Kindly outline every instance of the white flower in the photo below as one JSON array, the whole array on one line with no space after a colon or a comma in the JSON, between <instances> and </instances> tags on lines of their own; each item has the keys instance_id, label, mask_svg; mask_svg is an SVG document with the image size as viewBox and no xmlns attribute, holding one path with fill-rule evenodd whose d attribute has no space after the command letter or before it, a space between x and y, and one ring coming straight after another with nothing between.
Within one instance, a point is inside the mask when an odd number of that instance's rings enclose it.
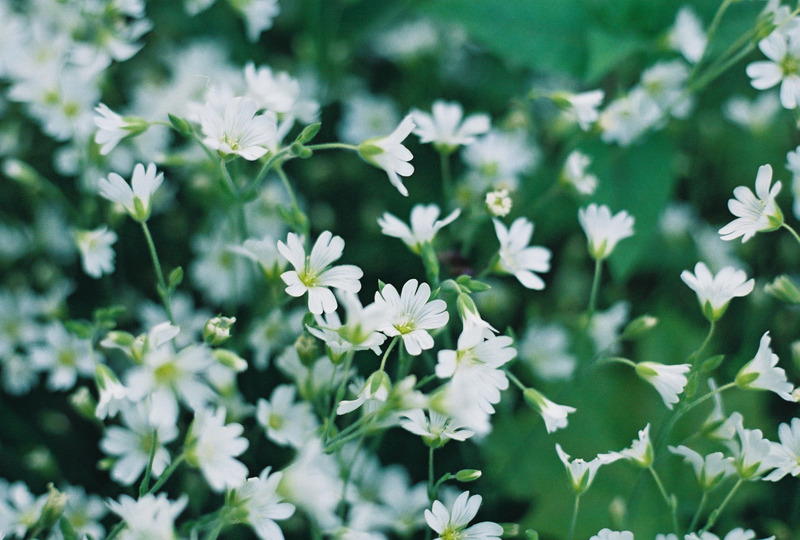
<instances>
[{"instance_id":1,"label":"white flower","mask_svg":"<svg viewBox=\"0 0 800 540\"><path fill-rule=\"evenodd\" d=\"M693 467L698 483L702 490L706 491L710 491L714 489L726 478L735 474L735 470L729 459L725 458L722 452L716 452L703 456L697 452L685 446L681 445L676 447L670 446L668 448L672 453L683 456L685 461Z\"/></svg>"},{"instance_id":2,"label":"white flower","mask_svg":"<svg viewBox=\"0 0 800 540\"><path fill-rule=\"evenodd\" d=\"M732 442L731 447L733 454L733 464L739 477L744 480L756 480L768 471L778 466L780 462L772 452L772 443L768 440L763 438L762 432L758 429L750 430L744 428L742 422L742 416L737 416L736 430L740 443Z\"/></svg>"},{"instance_id":3,"label":"white flower","mask_svg":"<svg viewBox=\"0 0 800 540\"><path fill-rule=\"evenodd\" d=\"M455 210L442 220L438 220L440 210L438 206L434 204L427 205L417 204L412 209L410 216L411 228L395 216L387 212L378 220L382 233L388 236L399 238L416 254L421 253L423 244L432 242L438 231L458 218L461 212L459 208Z\"/></svg>"},{"instance_id":4,"label":"white flower","mask_svg":"<svg viewBox=\"0 0 800 540\"><path fill-rule=\"evenodd\" d=\"M596 176L592 174L587 174L586 170L591 163L591 158L587 155L575 150L568 155L563 169L559 178L561 182L569 186L582 195L593 195L598 185L598 180Z\"/></svg>"},{"instance_id":5,"label":"white flower","mask_svg":"<svg viewBox=\"0 0 800 540\"><path fill-rule=\"evenodd\" d=\"M384 96L375 96L361 92L354 95L344 102L342 118L338 126L337 133L340 140L346 143L358 145L365 140L379 138L396 127L401 121L400 113L397 105L391 98Z\"/></svg>"},{"instance_id":6,"label":"white flower","mask_svg":"<svg viewBox=\"0 0 800 540\"><path fill-rule=\"evenodd\" d=\"M356 399L352 400L342 400L337 407L337 415L347 414L357 409L366 403L371 402L385 403L389 397L392 386L391 382L385 371L379 370L370 375L360 386L356 382L349 387L357 394Z\"/></svg>"},{"instance_id":7,"label":"white flower","mask_svg":"<svg viewBox=\"0 0 800 540\"><path fill-rule=\"evenodd\" d=\"M449 417L433 410L429 410L427 418L423 409L414 409L401 414L400 426L410 432L421 436L426 445L436 448L440 447L450 440L463 441L473 436L474 432L466 428L457 420Z\"/></svg>"},{"instance_id":8,"label":"white flower","mask_svg":"<svg viewBox=\"0 0 800 540\"><path fill-rule=\"evenodd\" d=\"M262 540L283 540L284 536L280 528L274 521L286 519L292 516L295 510L294 505L282 501L282 497L276 493L283 474L278 472L271 475L269 466L257 477L247 479L245 483L233 493L231 506L240 508L244 515L240 517L237 512L237 519L252 526L258 536Z\"/></svg>"},{"instance_id":9,"label":"white flower","mask_svg":"<svg viewBox=\"0 0 800 540\"><path fill-rule=\"evenodd\" d=\"M547 432L551 433L559 429L567 426L568 422L567 418L568 414L575 412L575 408L554 403L537 391L532 388L527 388L524 392L524 398L530 404L541 414L546 426Z\"/></svg>"},{"instance_id":10,"label":"white flower","mask_svg":"<svg viewBox=\"0 0 800 540\"><path fill-rule=\"evenodd\" d=\"M751 101L742 96L733 96L723 105L723 114L730 121L755 133L764 132L772 126L773 121L781 106L777 93L773 92L763 92Z\"/></svg>"},{"instance_id":11,"label":"white flower","mask_svg":"<svg viewBox=\"0 0 800 540\"><path fill-rule=\"evenodd\" d=\"M800 102L800 32L796 29L788 33L774 31L764 39L759 42L759 48L769 60L753 62L747 66L746 73L752 79L751 83L754 88L761 90L767 89L781 83L780 94L781 103L785 109L794 109Z\"/></svg>"},{"instance_id":12,"label":"white flower","mask_svg":"<svg viewBox=\"0 0 800 540\"><path fill-rule=\"evenodd\" d=\"M217 492L241 486L246 480L248 471L246 466L234 458L242 454L249 446L248 440L240 436L244 430L241 424L235 423L225 424L226 410L219 407L216 411L205 409L197 411L195 418L189 429L186 441L186 459L189 464L200 469L212 489Z\"/></svg>"},{"instance_id":13,"label":"white flower","mask_svg":"<svg viewBox=\"0 0 800 540\"><path fill-rule=\"evenodd\" d=\"M759 349L753 359L741 368L735 379L736 384L743 389L754 389L769 390L777 394L786 401L795 401L792 397L793 385L787 381L786 374L782 368L776 367L779 359L777 355L773 353L770 347L770 339L769 332L765 332L760 341Z\"/></svg>"},{"instance_id":14,"label":"white flower","mask_svg":"<svg viewBox=\"0 0 800 540\"><path fill-rule=\"evenodd\" d=\"M654 453L649 434L650 424L648 423L645 428L639 431L638 439L634 440L630 448L627 448L618 452L613 452L612 455L617 456L622 459L626 459L633 462L638 466L642 468L648 468L652 465L654 458Z\"/></svg>"},{"instance_id":15,"label":"white flower","mask_svg":"<svg viewBox=\"0 0 800 540\"><path fill-rule=\"evenodd\" d=\"M783 223L783 215L775 200L783 185L778 181L770 190L770 185L772 181L772 168L768 164L759 167L756 180L756 197L748 187L740 186L734 189L734 199L729 199L728 204L729 210L738 218L719 230L722 240L732 240L741 236L743 244L758 232L767 232L775 230L781 227Z\"/></svg>"},{"instance_id":16,"label":"white flower","mask_svg":"<svg viewBox=\"0 0 800 540\"><path fill-rule=\"evenodd\" d=\"M112 370L103 364L98 364L95 373L95 380L99 395L95 413L98 419L103 420L108 416L114 416L119 412L120 406L128 401L128 390L118 379Z\"/></svg>"},{"instance_id":17,"label":"white flower","mask_svg":"<svg viewBox=\"0 0 800 540\"><path fill-rule=\"evenodd\" d=\"M495 130L491 130L484 136L462 150L462 158L469 167L478 171L494 185L500 182L507 182L516 183L516 178L534 169L541 159L541 151L529 141L526 133L522 131L508 133Z\"/></svg>"},{"instance_id":18,"label":"white flower","mask_svg":"<svg viewBox=\"0 0 800 540\"><path fill-rule=\"evenodd\" d=\"M501 526L493 522L482 522L467 528L468 524L476 515L483 498L479 495L469 496L469 492L463 492L456 499L450 512L439 500L434 501L431 511L426 509L424 515L429 526L439 534L437 540L498 540L503 531Z\"/></svg>"},{"instance_id":19,"label":"white flower","mask_svg":"<svg viewBox=\"0 0 800 540\"><path fill-rule=\"evenodd\" d=\"M118 502L112 500L108 502L109 508L123 519L126 525L118 537L122 540L139 540L145 538L152 540L175 540L176 536L174 525L175 520L185 507L188 501L188 497L185 493L181 498L174 502L169 501L165 492L157 495L147 494L137 500L125 495L121 495Z\"/></svg>"},{"instance_id":20,"label":"white flower","mask_svg":"<svg viewBox=\"0 0 800 540\"><path fill-rule=\"evenodd\" d=\"M328 287L333 287L356 294L361 288L360 279L364 272L358 267L351 265L342 265L329 268L330 264L341 257L345 243L341 237L332 235L331 231L324 231L318 238L313 247L310 256L306 256L304 247L299 237L293 233L288 233L287 242L278 241L278 251L294 266L295 270L285 272L280 276L287 285L286 291L290 296L299 297L308 292L308 310L315 314L329 313L335 310L338 304L334 295Z\"/></svg>"},{"instance_id":21,"label":"white flower","mask_svg":"<svg viewBox=\"0 0 800 540\"><path fill-rule=\"evenodd\" d=\"M791 425L784 423L781 424L778 432L780 440L780 444L776 443L772 444L772 453L775 458L777 468L764 478L766 480L773 481L777 481L789 474L796 477L800 475L800 418L793 418Z\"/></svg>"},{"instance_id":22,"label":"white flower","mask_svg":"<svg viewBox=\"0 0 800 540\"><path fill-rule=\"evenodd\" d=\"M671 49L679 51L690 63L695 64L702 58L707 44L707 37L704 31L700 20L690 5L684 5L679 10L676 16L675 22L668 35L669 45Z\"/></svg>"},{"instance_id":23,"label":"white flower","mask_svg":"<svg viewBox=\"0 0 800 540\"><path fill-rule=\"evenodd\" d=\"M559 458L565 466L570 485L577 495L586 491L592 483L601 465L608 464L619 459L619 456L608 454L599 455L588 462L580 458L570 461L570 457L556 442L556 450Z\"/></svg>"},{"instance_id":24,"label":"white flower","mask_svg":"<svg viewBox=\"0 0 800 540\"><path fill-rule=\"evenodd\" d=\"M730 531L724 538L724 540L755 540L756 536L755 532L751 530L745 530L741 528L737 528ZM720 540L718 536L710 532L706 531L699 535L693 532L687 534L684 538L684 540ZM763 540L775 540L775 535Z\"/></svg>"},{"instance_id":25,"label":"white flower","mask_svg":"<svg viewBox=\"0 0 800 540\"><path fill-rule=\"evenodd\" d=\"M47 386L50 390L68 390L74 387L78 376L93 377L95 372L97 362L92 351L91 340L81 338L67 331L63 323L54 321L44 328L43 342L35 345L30 348L29 362L39 371L49 371Z\"/></svg>"},{"instance_id":26,"label":"white flower","mask_svg":"<svg viewBox=\"0 0 800 540\"><path fill-rule=\"evenodd\" d=\"M589 331L596 352L607 351L614 353L619 348L619 333L628 320L630 306L628 302L622 300L617 302L605 311L595 313L590 322Z\"/></svg>"},{"instance_id":27,"label":"white flower","mask_svg":"<svg viewBox=\"0 0 800 540\"><path fill-rule=\"evenodd\" d=\"M719 319L724 313L732 297L743 297L752 292L754 285L754 279L747 280L746 272L729 266L724 268L713 277L704 262L698 262L695 267L694 275L687 270L682 271L680 278L696 293L704 315L711 321Z\"/></svg>"},{"instance_id":28,"label":"white flower","mask_svg":"<svg viewBox=\"0 0 800 540\"><path fill-rule=\"evenodd\" d=\"M364 308L355 294L346 292L339 294L339 299L345 306L347 313L347 322L343 326L337 312L326 313L324 317L320 315L315 316L316 322L319 328L308 326L308 332L325 342L327 352L333 362L337 363L347 351L371 350L377 355L381 353L380 348L387 337L378 332L377 328L384 322L383 306L373 303Z\"/></svg>"},{"instance_id":29,"label":"white flower","mask_svg":"<svg viewBox=\"0 0 800 540\"><path fill-rule=\"evenodd\" d=\"M602 131L601 138L606 143L616 142L622 146L628 146L652 127L659 123L663 117L663 110L654 99L652 95L640 86L636 86L626 95L616 99L603 110L598 121L598 125Z\"/></svg>"},{"instance_id":30,"label":"white flower","mask_svg":"<svg viewBox=\"0 0 800 540\"><path fill-rule=\"evenodd\" d=\"M535 324L529 326L518 344L518 349L520 360L530 367L534 374L541 379L549 381L562 380L569 380L577 366L577 358L569 352L570 339L566 329L555 322L547 325Z\"/></svg>"},{"instance_id":31,"label":"white flower","mask_svg":"<svg viewBox=\"0 0 800 540\"><path fill-rule=\"evenodd\" d=\"M628 531L613 531L607 528L601 530L595 535L588 540L634 540L634 536L632 532Z\"/></svg>"},{"instance_id":32,"label":"white flower","mask_svg":"<svg viewBox=\"0 0 800 540\"><path fill-rule=\"evenodd\" d=\"M257 160L267 153L270 142L275 138L277 131L277 119L274 112L268 111L256 117L258 106L253 98L247 97L236 97L227 101L223 114L211 103L207 103L200 116L201 128L205 136L203 143L209 148L217 151L222 156L233 154L238 155L249 161Z\"/></svg>"},{"instance_id":33,"label":"white flower","mask_svg":"<svg viewBox=\"0 0 800 540\"><path fill-rule=\"evenodd\" d=\"M111 246L116 242L118 238L115 232L108 230L107 226L103 225L94 230L81 230L75 231L75 237L81 256L82 266L85 273L92 277L97 278L101 277L104 273L109 274L114 271L114 262L115 252Z\"/></svg>"},{"instance_id":34,"label":"white flower","mask_svg":"<svg viewBox=\"0 0 800 540\"><path fill-rule=\"evenodd\" d=\"M598 120L599 116L598 109L604 97L604 90L594 90L578 94L572 94L565 97L572 109L567 112L574 117L583 131L588 131L593 123Z\"/></svg>"},{"instance_id":35,"label":"white flower","mask_svg":"<svg viewBox=\"0 0 800 540\"><path fill-rule=\"evenodd\" d=\"M538 246L528 246L534 230L534 224L525 218L521 217L516 219L508 229L498 219L493 219L495 230L500 244L499 258L495 266L497 271L514 275L526 289L542 290L545 285L544 281L533 272L547 272L550 268L550 249Z\"/></svg>"},{"instance_id":36,"label":"white flower","mask_svg":"<svg viewBox=\"0 0 800 540\"><path fill-rule=\"evenodd\" d=\"M286 72L279 72L275 73L267 66L260 66L257 70L252 62L245 65L244 74L250 94L257 102L260 107L275 112L281 120L280 133L284 133L287 128L292 126L295 117L307 124L317 120L319 112L319 104L315 101L304 97L300 83Z\"/></svg>"},{"instance_id":37,"label":"white flower","mask_svg":"<svg viewBox=\"0 0 800 540\"><path fill-rule=\"evenodd\" d=\"M690 371L691 364L667 365L647 361L636 364L636 372L640 377L654 386L661 396L666 406L671 410L674 404L679 401L678 394L682 393L684 388L688 381L684 374Z\"/></svg>"},{"instance_id":38,"label":"white flower","mask_svg":"<svg viewBox=\"0 0 800 540\"><path fill-rule=\"evenodd\" d=\"M174 424L165 424L155 425L148 421L149 412L145 403L140 403L121 408L121 417L125 427L109 426L99 444L102 451L116 458L111 471L111 478L124 485L132 485L141 475L148 465L154 442L154 433L157 434L157 443L153 461L152 474L155 478L162 474L171 461L170 455L164 445L176 439L178 435L178 427Z\"/></svg>"},{"instance_id":39,"label":"white flower","mask_svg":"<svg viewBox=\"0 0 800 540\"><path fill-rule=\"evenodd\" d=\"M414 171L414 167L408 162L413 158L413 154L401 143L411 132L416 127L411 115L407 115L390 135L380 138L370 139L361 143L358 148L359 153L363 159L386 172L390 181L402 195L408 196L408 191L398 176L409 177Z\"/></svg>"},{"instance_id":40,"label":"white flower","mask_svg":"<svg viewBox=\"0 0 800 540\"><path fill-rule=\"evenodd\" d=\"M613 251L619 241L633 235L634 218L624 210L612 216L609 207L605 205L599 206L593 203L584 209L579 209L579 221L587 237L589 253L596 260L606 259Z\"/></svg>"},{"instance_id":41,"label":"white flower","mask_svg":"<svg viewBox=\"0 0 800 540\"><path fill-rule=\"evenodd\" d=\"M247 240L240 246L230 246L229 251L246 257L259 264L260 267L267 279L274 279L279 275L285 266L279 255L275 241L271 236L267 235L261 241L253 238Z\"/></svg>"},{"instance_id":42,"label":"white flower","mask_svg":"<svg viewBox=\"0 0 800 540\"><path fill-rule=\"evenodd\" d=\"M157 173L155 164L150 163L145 171L143 164L137 164L134 168L131 184L132 189L122 177L115 173L109 173L108 178L99 179L98 187L100 195L108 200L121 204L132 218L143 223L149 218L151 209L150 198L163 181L163 173Z\"/></svg>"},{"instance_id":43,"label":"white flower","mask_svg":"<svg viewBox=\"0 0 800 540\"><path fill-rule=\"evenodd\" d=\"M94 123L99 128L94 139L97 144L101 145L100 152L101 155L106 155L110 153L122 139L136 135L146 130L149 125L144 120L132 118L125 118L110 110L105 104L101 103L94 109L98 115L94 117Z\"/></svg>"},{"instance_id":44,"label":"white flower","mask_svg":"<svg viewBox=\"0 0 800 540\"><path fill-rule=\"evenodd\" d=\"M490 116L483 114L472 114L462 121L463 115L463 108L459 103L438 100L433 103L432 110L432 115L418 110L412 110L411 114L416 125L414 133L419 136L421 143L428 143L432 142L437 151L450 154L459 146L474 143L476 135L481 135L489 131L491 124Z\"/></svg>"},{"instance_id":45,"label":"white flower","mask_svg":"<svg viewBox=\"0 0 800 540\"><path fill-rule=\"evenodd\" d=\"M247 36L249 41L254 43L257 42L262 32L271 28L273 23L273 19L279 14L280 8L277 0L245 0L234 3L233 7L243 15L247 29Z\"/></svg>"},{"instance_id":46,"label":"white flower","mask_svg":"<svg viewBox=\"0 0 800 540\"><path fill-rule=\"evenodd\" d=\"M274 388L269 401L262 398L258 400L257 405L256 419L265 430L268 438L279 445L289 445L298 449L317 427L317 420L308 402L294 403L296 386L283 384Z\"/></svg>"},{"instance_id":47,"label":"white flower","mask_svg":"<svg viewBox=\"0 0 800 540\"><path fill-rule=\"evenodd\" d=\"M501 217L505 217L511 211L512 205L512 201L508 189L499 189L486 193L485 202L487 209L492 216Z\"/></svg>"},{"instance_id":48,"label":"white flower","mask_svg":"<svg viewBox=\"0 0 800 540\"><path fill-rule=\"evenodd\" d=\"M452 377L459 371L475 366L483 366L494 369L498 369L517 356L516 348L512 347L513 339L508 336L493 336L485 340L480 329L473 324L465 324L463 330L458 339L457 350L440 350L437 357L438 361L435 371L438 378L447 378Z\"/></svg>"},{"instance_id":49,"label":"white flower","mask_svg":"<svg viewBox=\"0 0 800 540\"><path fill-rule=\"evenodd\" d=\"M404 344L408 353L415 356L421 354L422 350L427 350L433 348L434 342L428 330L440 328L447 324L449 317L446 302L440 299L429 301L431 290L427 283L418 284L417 279L411 279L404 285L400 295L392 284L385 285L381 291L375 293L375 303L382 306L388 319L377 329L388 336L402 336Z\"/></svg>"}]
</instances>

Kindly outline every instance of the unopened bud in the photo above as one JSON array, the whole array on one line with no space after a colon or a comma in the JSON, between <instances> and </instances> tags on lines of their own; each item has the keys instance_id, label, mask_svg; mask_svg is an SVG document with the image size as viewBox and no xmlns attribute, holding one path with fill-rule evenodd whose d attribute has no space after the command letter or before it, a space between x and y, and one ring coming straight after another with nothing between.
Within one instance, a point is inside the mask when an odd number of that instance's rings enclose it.
<instances>
[{"instance_id":1,"label":"unopened bud","mask_svg":"<svg viewBox=\"0 0 800 540\"><path fill-rule=\"evenodd\" d=\"M69 396L69 402L73 409L85 419L93 421L95 420L95 412L97 404L86 386L82 386L72 394Z\"/></svg>"},{"instance_id":2,"label":"unopened bud","mask_svg":"<svg viewBox=\"0 0 800 540\"><path fill-rule=\"evenodd\" d=\"M66 507L68 500L68 496L57 490L51 482L48 486L49 493L46 502L38 519L31 529L37 531L43 531L48 529L56 523L63 513Z\"/></svg>"},{"instance_id":3,"label":"unopened bud","mask_svg":"<svg viewBox=\"0 0 800 540\"><path fill-rule=\"evenodd\" d=\"M645 314L633 320L626 326L621 335L620 339L633 339L655 327L659 322L658 318Z\"/></svg>"},{"instance_id":4,"label":"unopened bud","mask_svg":"<svg viewBox=\"0 0 800 540\"><path fill-rule=\"evenodd\" d=\"M520 535L520 528L519 524L513 523L501 523L500 525L503 530L501 534L501 538L514 538Z\"/></svg>"},{"instance_id":5,"label":"unopened bud","mask_svg":"<svg viewBox=\"0 0 800 540\"><path fill-rule=\"evenodd\" d=\"M226 349L215 349L213 352L214 357L223 365L230 368L237 373L245 371L247 369L248 365L246 361L233 351Z\"/></svg>"},{"instance_id":6,"label":"unopened bud","mask_svg":"<svg viewBox=\"0 0 800 540\"><path fill-rule=\"evenodd\" d=\"M223 343L231 337L231 328L236 321L236 317L226 317L218 316L208 320L205 325L203 332L203 338L205 342L213 346L219 345Z\"/></svg>"},{"instance_id":7,"label":"unopened bud","mask_svg":"<svg viewBox=\"0 0 800 540\"><path fill-rule=\"evenodd\" d=\"M790 304L796 304L800 303L800 291L793 281L786 275L782 275L775 278L773 282L764 286L764 291L777 299Z\"/></svg>"},{"instance_id":8,"label":"unopened bud","mask_svg":"<svg viewBox=\"0 0 800 540\"><path fill-rule=\"evenodd\" d=\"M465 469L458 471L455 475L456 480L460 482L471 482L476 480L480 478L482 474L480 470L470 469Z\"/></svg>"},{"instance_id":9,"label":"unopened bud","mask_svg":"<svg viewBox=\"0 0 800 540\"><path fill-rule=\"evenodd\" d=\"M305 331L297 339L294 344L294 346L297 351L302 364L307 367L311 367L316 361L318 357L317 341L315 337Z\"/></svg>"}]
</instances>

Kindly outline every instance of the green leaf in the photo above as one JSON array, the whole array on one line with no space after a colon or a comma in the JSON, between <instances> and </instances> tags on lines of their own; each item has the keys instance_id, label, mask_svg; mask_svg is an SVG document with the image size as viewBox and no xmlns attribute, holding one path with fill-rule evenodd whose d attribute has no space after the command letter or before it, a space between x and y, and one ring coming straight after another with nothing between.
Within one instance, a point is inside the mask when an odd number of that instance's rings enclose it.
<instances>
[{"instance_id":1,"label":"green leaf","mask_svg":"<svg viewBox=\"0 0 800 540\"><path fill-rule=\"evenodd\" d=\"M588 33L588 56L586 72L584 79L589 84L596 83L611 71L635 54L646 49L649 44L645 39L633 34L625 34L618 32L610 33L596 27Z\"/></svg>"},{"instance_id":2,"label":"green leaf","mask_svg":"<svg viewBox=\"0 0 800 540\"><path fill-rule=\"evenodd\" d=\"M81 321L67 320L64 324L68 331L78 337L82 339L87 339L91 337L93 331L93 327L91 324Z\"/></svg>"},{"instance_id":3,"label":"green leaf","mask_svg":"<svg viewBox=\"0 0 800 540\"><path fill-rule=\"evenodd\" d=\"M174 291L180 284L183 280L184 274L182 267L178 266L169 274L168 281L168 286L169 290Z\"/></svg>"},{"instance_id":4,"label":"green leaf","mask_svg":"<svg viewBox=\"0 0 800 540\"><path fill-rule=\"evenodd\" d=\"M565 1L456 0L441 0L434 2L429 2L420 9L428 15L448 24L461 24L472 37L511 65L572 74L578 76L583 73L586 56L585 37L586 12L582 2L577 0Z\"/></svg>"},{"instance_id":5,"label":"green leaf","mask_svg":"<svg viewBox=\"0 0 800 540\"><path fill-rule=\"evenodd\" d=\"M716 355L709 358L704 361L702 365L702 371L706 372L706 373L714 371L721 363L724 358L724 354L719 354L721 355Z\"/></svg>"}]
</instances>

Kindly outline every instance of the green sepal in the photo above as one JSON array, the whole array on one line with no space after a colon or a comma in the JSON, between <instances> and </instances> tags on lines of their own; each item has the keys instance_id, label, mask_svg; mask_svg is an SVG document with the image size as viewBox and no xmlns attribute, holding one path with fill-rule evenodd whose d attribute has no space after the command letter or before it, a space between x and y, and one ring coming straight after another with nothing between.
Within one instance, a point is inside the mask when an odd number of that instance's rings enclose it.
<instances>
[{"instance_id":1,"label":"green sepal","mask_svg":"<svg viewBox=\"0 0 800 540\"><path fill-rule=\"evenodd\" d=\"M185 137L190 138L194 136L194 130L192 125L186 120L170 113L168 115L170 122L177 132Z\"/></svg>"},{"instance_id":2,"label":"green sepal","mask_svg":"<svg viewBox=\"0 0 800 540\"><path fill-rule=\"evenodd\" d=\"M321 122L317 122L309 125L304 128L300 134L296 137L295 142L301 144L305 144L309 142L317 135L320 130L321 126Z\"/></svg>"}]
</instances>

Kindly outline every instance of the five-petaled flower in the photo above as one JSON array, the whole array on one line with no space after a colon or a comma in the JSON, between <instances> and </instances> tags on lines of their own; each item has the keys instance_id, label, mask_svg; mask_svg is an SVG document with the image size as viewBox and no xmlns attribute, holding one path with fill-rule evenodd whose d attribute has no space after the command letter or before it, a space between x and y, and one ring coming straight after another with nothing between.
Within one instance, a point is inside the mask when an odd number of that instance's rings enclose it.
<instances>
[{"instance_id":1,"label":"five-petaled flower","mask_svg":"<svg viewBox=\"0 0 800 540\"><path fill-rule=\"evenodd\" d=\"M375 293L375 303L383 306L386 319L377 329L390 337L397 336L402 336L404 344L408 353L415 356L421 354L422 350L427 350L433 347L434 341L428 330L440 328L447 324L449 317L446 302L440 299L429 301L431 290L427 283L418 284L417 279L411 279L404 285L400 295L392 284L385 285L382 290Z\"/></svg>"},{"instance_id":2,"label":"five-petaled flower","mask_svg":"<svg viewBox=\"0 0 800 540\"><path fill-rule=\"evenodd\" d=\"M469 496L469 492L463 492L456 499L450 511L438 500L434 502L431 510L425 510L424 516L429 526L439 534L436 540L498 540L504 529L498 524L493 522L482 522L467 528L468 523L475 517L482 501L482 497L478 495Z\"/></svg>"},{"instance_id":3,"label":"five-petaled flower","mask_svg":"<svg viewBox=\"0 0 800 540\"><path fill-rule=\"evenodd\" d=\"M135 166L130 186L119 174L109 173L108 178L103 178L99 181L98 188L101 196L113 202L121 204L132 218L143 223L149 218L151 211L150 199L163 181L163 173L157 173L156 166L152 163L145 169L141 163Z\"/></svg>"},{"instance_id":4,"label":"five-petaled flower","mask_svg":"<svg viewBox=\"0 0 800 540\"><path fill-rule=\"evenodd\" d=\"M508 229L498 219L493 219L495 229L500 245L497 262L494 269L500 272L514 275L522 285L529 289L540 290L544 289L545 283L535 272L547 272L550 268L550 249L538 246L528 246L534 230L534 224L525 218L521 217L516 219Z\"/></svg>"},{"instance_id":5,"label":"five-petaled flower","mask_svg":"<svg viewBox=\"0 0 800 540\"><path fill-rule=\"evenodd\" d=\"M709 321L716 321L724 314L732 297L743 297L752 292L754 285L754 279L747 280L746 272L730 267L725 267L713 277L706 264L698 262L695 267L694 275L685 269L681 274L681 278L690 288L696 292L704 315Z\"/></svg>"},{"instance_id":6,"label":"five-petaled flower","mask_svg":"<svg viewBox=\"0 0 800 540\"><path fill-rule=\"evenodd\" d=\"M411 133L415 126L412 116L408 115L403 119L394 132L385 137L367 140L361 143L358 147L359 154L364 160L386 172L390 181L402 195L408 196L408 191L398 176L409 177L414 171L414 167L408 162L413 158L413 154L401 143Z\"/></svg>"},{"instance_id":7,"label":"five-petaled flower","mask_svg":"<svg viewBox=\"0 0 800 540\"><path fill-rule=\"evenodd\" d=\"M728 204L729 210L738 218L719 230L722 240L732 240L741 236L743 244L758 232L767 232L776 230L784 224L784 216L774 200L783 186L779 180L770 188L772 180L772 168L769 164L759 167L756 180L756 195L747 187L739 186L734 189L734 199L729 199Z\"/></svg>"}]
</instances>

